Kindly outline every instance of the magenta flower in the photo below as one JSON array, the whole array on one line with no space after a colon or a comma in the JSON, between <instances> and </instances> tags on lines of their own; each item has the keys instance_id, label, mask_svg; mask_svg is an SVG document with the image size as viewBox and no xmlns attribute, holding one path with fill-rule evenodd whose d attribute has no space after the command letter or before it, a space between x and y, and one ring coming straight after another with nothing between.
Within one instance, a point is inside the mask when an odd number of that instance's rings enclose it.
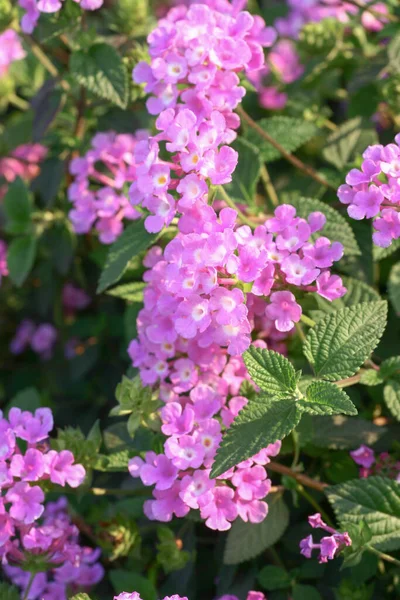
<instances>
[{"instance_id":1,"label":"magenta flower","mask_svg":"<svg viewBox=\"0 0 400 600\"><path fill-rule=\"evenodd\" d=\"M167 490L171 488L177 477L178 469L168 457L162 454L154 458L153 464L145 463L140 470L140 476L144 485L151 485L155 484L155 490Z\"/></svg>"},{"instance_id":2,"label":"magenta flower","mask_svg":"<svg viewBox=\"0 0 400 600\"><path fill-rule=\"evenodd\" d=\"M365 445L361 445L358 449L350 452L350 455L357 464L368 469L375 463L375 454L373 450Z\"/></svg>"},{"instance_id":3,"label":"magenta flower","mask_svg":"<svg viewBox=\"0 0 400 600\"><path fill-rule=\"evenodd\" d=\"M11 503L11 507L9 513L12 518L27 525L32 523L42 515L44 509L42 504L44 501L44 492L37 486L32 487L27 483L23 482L19 482L9 489L5 497L5 501Z\"/></svg>"},{"instance_id":4,"label":"magenta flower","mask_svg":"<svg viewBox=\"0 0 400 600\"><path fill-rule=\"evenodd\" d=\"M74 457L71 451L65 450L59 452L53 451L48 452L45 458L46 460L46 471L50 478L51 482L63 486L67 483L70 487L75 488L82 484L86 475L86 472L83 466L79 464L74 464Z\"/></svg>"},{"instance_id":5,"label":"magenta flower","mask_svg":"<svg viewBox=\"0 0 400 600\"><path fill-rule=\"evenodd\" d=\"M301 307L296 303L294 295L291 292L286 291L282 292L275 292L270 296L271 304L268 305L266 309L266 315L270 318L274 320L276 328L280 331L289 331L294 327L294 323L299 321L302 313Z\"/></svg>"},{"instance_id":6,"label":"magenta flower","mask_svg":"<svg viewBox=\"0 0 400 600\"><path fill-rule=\"evenodd\" d=\"M211 529L222 531L228 530L231 526L230 522L236 519L238 512L236 504L233 500L234 496L234 492L231 488L218 486L208 492L207 497L203 499L200 506L200 510L202 518L206 519L206 525Z\"/></svg>"}]
</instances>

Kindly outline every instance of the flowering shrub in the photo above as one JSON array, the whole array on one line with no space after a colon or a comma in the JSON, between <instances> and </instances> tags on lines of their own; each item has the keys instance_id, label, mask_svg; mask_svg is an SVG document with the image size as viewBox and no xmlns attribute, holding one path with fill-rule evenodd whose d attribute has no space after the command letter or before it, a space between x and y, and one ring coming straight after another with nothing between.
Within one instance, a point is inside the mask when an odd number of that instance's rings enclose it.
<instances>
[{"instance_id":1,"label":"flowering shrub","mask_svg":"<svg viewBox=\"0 0 400 600\"><path fill-rule=\"evenodd\" d=\"M237 0L0 0L0 322L3 340L0 350L0 600L295 600L399 598L400 509L400 362L398 346L400 305L399 86L400 9L394 0L261 0L257 3Z\"/></svg>"}]
</instances>

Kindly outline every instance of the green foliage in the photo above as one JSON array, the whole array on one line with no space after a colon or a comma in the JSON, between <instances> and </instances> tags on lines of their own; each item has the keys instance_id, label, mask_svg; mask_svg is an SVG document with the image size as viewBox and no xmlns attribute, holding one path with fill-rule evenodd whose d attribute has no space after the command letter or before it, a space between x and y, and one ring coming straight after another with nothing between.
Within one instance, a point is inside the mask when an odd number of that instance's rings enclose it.
<instances>
[{"instance_id":1,"label":"green foliage","mask_svg":"<svg viewBox=\"0 0 400 600\"><path fill-rule=\"evenodd\" d=\"M292 600L322 600L322 597L318 591L310 585L296 584L293 589L292 596Z\"/></svg>"},{"instance_id":2,"label":"green foliage","mask_svg":"<svg viewBox=\"0 0 400 600\"><path fill-rule=\"evenodd\" d=\"M96 423L86 438L79 427L68 427L62 430L58 430L57 438L53 439L51 443L53 448L59 451L67 449L71 451L74 455L76 462L82 464L88 472L93 468L93 467L97 460L98 453L102 442L102 435L99 436L96 431Z\"/></svg>"},{"instance_id":3,"label":"green foliage","mask_svg":"<svg viewBox=\"0 0 400 600\"><path fill-rule=\"evenodd\" d=\"M332 415L336 414L355 415L358 413L356 408L346 393L335 385L326 381L315 381L310 384L306 391L306 396L297 401L301 409L313 415Z\"/></svg>"},{"instance_id":4,"label":"green foliage","mask_svg":"<svg viewBox=\"0 0 400 600\"><path fill-rule=\"evenodd\" d=\"M136 221L127 227L117 241L110 247L105 265L100 277L97 292L100 293L104 291L113 284L119 281L131 260L141 252L147 249L154 241L156 236L150 234L144 229L142 221Z\"/></svg>"},{"instance_id":5,"label":"green foliage","mask_svg":"<svg viewBox=\"0 0 400 600\"><path fill-rule=\"evenodd\" d=\"M316 375L331 381L337 380L352 376L370 355L377 345L384 331L386 325L387 303L383 301L360 304L339 310L323 318L308 333L304 346L304 354L313 367Z\"/></svg>"},{"instance_id":6,"label":"green foliage","mask_svg":"<svg viewBox=\"0 0 400 600\"><path fill-rule=\"evenodd\" d=\"M10 278L16 286L20 287L25 282L34 264L37 250L37 241L35 235L26 235L26 236L15 238L8 247L7 258L7 262Z\"/></svg>"},{"instance_id":7,"label":"green foliage","mask_svg":"<svg viewBox=\"0 0 400 600\"><path fill-rule=\"evenodd\" d=\"M288 573L282 567L278 567L273 565L267 565L262 569L258 575L258 581L263 588L268 591L272 591L280 589L285 589L290 587L291 583L291 579Z\"/></svg>"},{"instance_id":8,"label":"green foliage","mask_svg":"<svg viewBox=\"0 0 400 600\"><path fill-rule=\"evenodd\" d=\"M313 416L305 414L297 428L301 444L305 445L309 444L318 448L328 448L332 450L349 449L354 449L358 447L362 444L369 445L375 444L387 431L384 427L375 425L369 421L360 417L347 417L342 415L338 415L330 417L324 416Z\"/></svg>"},{"instance_id":9,"label":"green foliage","mask_svg":"<svg viewBox=\"0 0 400 600\"><path fill-rule=\"evenodd\" d=\"M366 479L354 480L328 488L326 493L340 523L342 529L346 529L348 525L357 524L362 520L366 521L371 533L370 545L380 550L387 551L400 549L400 504L399 483L390 479L377 476L371 476Z\"/></svg>"},{"instance_id":10,"label":"green foliage","mask_svg":"<svg viewBox=\"0 0 400 600\"><path fill-rule=\"evenodd\" d=\"M151 581L142 576L138 573L131 570L114 569L110 571L109 576L116 595L127 590L131 591L132 590L137 591L143 600L157 600L157 593L155 588Z\"/></svg>"},{"instance_id":11,"label":"green foliage","mask_svg":"<svg viewBox=\"0 0 400 600\"><path fill-rule=\"evenodd\" d=\"M19 592L16 587L9 585L10 584L0 582L0 596L1 600L20 600L20 596Z\"/></svg>"},{"instance_id":12,"label":"green foliage","mask_svg":"<svg viewBox=\"0 0 400 600\"><path fill-rule=\"evenodd\" d=\"M362 117L356 117L340 125L329 137L322 153L325 160L340 170L344 169L357 155L362 153L367 145L375 144L378 140L375 129L365 129Z\"/></svg>"},{"instance_id":13,"label":"green foliage","mask_svg":"<svg viewBox=\"0 0 400 600\"><path fill-rule=\"evenodd\" d=\"M13 407L17 407L23 410L27 410L33 412L41 406L41 399L39 394L35 388L30 387L22 390L15 395L10 401L7 405L6 410L9 410Z\"/></svg>"},{"instance_id":14,"label":"green foliage","mask_svg":"<svg viewBox=\"0 0 400 600\"><path fill-rule=\"evenodd\" d=\"M310 140L318 133L318 128L314 123L291 117L283 116L276 116L260 120L256 123L273 138L288 152L293 152ZM280 152L263 139L258 133L253 130L248 129L246 132L246 139L259 149L260 154L263 161L268 163L279 159L281 156Z\"/></svg>"},{"instance_id":15,"label":"green foliage","mask_svg":"<svg viewBox=\"0 0 400 600\"><path fill-rule=\"evenodd\" d=\"M123 284L115 287L105 292L109 295L131 302L142 302L143 298L143 292L147 284L140 282L133 282L131 283Z\"/></svg>"},{"instance_id":16,"label":"green foliage","mask_svg":"<svg viewBox=\"0 0 400 600\"><path fill-rule=\"evenodd\" d=\"M400 380L389 380L384 389L384 398L387 406L394 417L400 422Z\"/></svg>"},{"instance_id":17,"label":"green foliage","mask_svg":"<svg viewBox=\"0 0 400 600\"><path fill-rule=\"evenodd\" d=\"M91 600L90 596L88 594L84 593L79 593L75 595L69 600Z\"/></svg>"},{"instance_id":18,"label":"green foliage","mask_svg":"<svg viewBox=\"0 0 400 600\"><path fill-rule=\"evenodd\" d=\"M244 353L243 358L248 371L252 379L260 388L271 396L279 398L291 396L295 395L300 374L296 374L294 367L283 355L276 352L250 346L249 350Z\"/></svg>"},{"instance_id":19,"label":"green foliage","mask_svg":"<svg viewBox=\"0 0 400 600\"><path fill-rule=\"evenodd\" d=\"M7 219L6 228L9 233L14 234L19 234L26 233L31 226L32 202L27 189L22 180L18 176L8 187L8 189L3 201L4 210Z\"/></svg>"},{"instance_id":20,"label":"green foliage","mask_svg":"<svg viewBox=\"0 0 400 600\"><path fill-rule=\"evenodd\" d=\"M232 182L226 186L227 192L231 198L240 203L244 203L253 207L255 198L255 194L260 174L261 162L258 148L243 138L238 138L232 146L239 154L238 164L232 176Z\"/></svg>"},{"instance_id":21,"label":"green foliage","mask_svg":"<svg viewBox=\"0 0 400 600\"><path fill-rule=\"evenodd\" d=\"M140 426L143 425L157 430L159 427L159 420L156 411L162 405L159 401L153 397L153 393L151 387L144 387L141 383L140 376L136 376L133 380L124 376L122 380L118 385L116 391L116 398L119 404L111 410L110 416L115 416L130 415L127 424L129 434L133 437Z\"/></svg>"},{"instance_id":22,"label":"green foliage","mask_svg":"<svg viewBox=\"0 0 400 600\"><path fill-rule=\"evenodd\" d=\"M390 300L395 310L398 315L400 314L400 262L398 262L391 269L388 281L388 291Z\"/></svg>"},{"instance_id":23,"label":"green foliage","mask_svg":"<svg viewBox=\"0 0 400 600\"><path fill-rule=\"evenodd\" d=\"M122 514L119 514L109 521L104 520L96 526L95 530L101 547L108 557L111 562L123 557L128 556L132 550L140 541L139 531L135 521Z\"/></svg>"},{"instance_id":24,"label":"green foliage","mask_svg":"<svg viewBox=\"0 0 400 600\"><path fill-rule=\"evenodd\" d=\"M182 540L176 538L172 530L164 525L157 528L157 534L159 541L157 545L157 561L160 565L166 574L183 569L190 559L190 553L182 549Z\"/></svg>"},{"instance_id":25,"label":"green foliage","mask_svg":"<svg viewBox=\"0 0 400 600\"><path fill-rule=\"evenodd\" d=\"M252 559L260 554L266 549L275 544L281 537L289 525L289 511L280 493L278 493L268 495L268 504L269 508L267 517L263 522L256 524L248 522L246 523L239 519L234 522L228 534L224 554L224 564L229 565L235 565Z\"/></svg>"},{"instance_id":26,"label":"green foliage","mask_svg":"<svg viewBox=\"0 0 400 600\"><path fill-rule=\"evenodd\" d=\"M126 108L128 100L128 76L121 57L113 47L105 43L96 43L86 50L78 50L73 53L70 60L70 66L71 74L77 82L99 97L112 103L122 108Z\"/></svg>"}]
</instances>

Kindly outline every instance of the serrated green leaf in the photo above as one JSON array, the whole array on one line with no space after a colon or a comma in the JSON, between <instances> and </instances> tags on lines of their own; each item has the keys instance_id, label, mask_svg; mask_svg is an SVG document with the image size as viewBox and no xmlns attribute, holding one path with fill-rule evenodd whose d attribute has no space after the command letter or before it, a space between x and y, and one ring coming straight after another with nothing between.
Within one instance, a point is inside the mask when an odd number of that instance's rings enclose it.
<instances>
[{"instance_id":1,"label":"serrated green leaf","mask_svg":"<svg viewBox=\"0 0 400 600\"><path fill-rule=\"evenodd\" d=\"M357 524L364 519L372 532L371 545L383 551L395 550L400 548L400 484L392 479L375 476L371 476L365 479L354 480L327 488L326 493L340 523L342 529L346 529L347 524Z\"/></svg>"},{"instance_id":2,"label":"serrated green leaf","mask_svg":"<svg viewBox=\"0 0 400 600\"><path fill-rule=\"evenodd\" d=\"M286 570L281 567L276 566L272 565L267 565L260 571L257 577L258 581L263 588L268 591L271 591L279 589L285 589L291 587L291 579L289 575Z\"/></svg>"},{"instance_id":3,"label":"serrated green leaf","mask_svg":"<svg viewBox=\"0 0 400 600\"><path fill-rule=\"evenodd\" d=\"M239 138L233 143L233 148L237 151L239 155L237 167L232 175L232 182L225 186L230 197L235 200L246 204L250 206L254 204L254 198L258 181L260 175L261 163L259 152L256 147L243 138Z\"/></svg>"},{"instance_id":4,"label":"serrated green leaf","mask_svg":"<svg viewBox=\"0 0 400 600\"><path fill-rule=\"evenodd\" d=\"M212 468L211 477L217 477L242 461L251 457L269 444L286 437L296 426L300 421L302 413L295 400L277 400L265 395L259 395L258 397L250 401L240 412L233 423L224 436L220 445Z\"/></svg>"},{"instance_id":5,"label":"serrated green leaf","mask_svg":"<svg viewBox=\"0 0 400 600\"><path fill-rule=\"evenodd\" d=\"M111 289L106 292L109 295L120 298L127 301L136 302L143 302L143 292L147 284L143 282L130 282L132 283L123 284L118 286Z\"/></svg>"},{"instance_id":6,"label":"serrated green leaf","mask_svg":"<svg viewBox=\"0 0 400 600\"><path fill-rule=\"evenodd\" d=\"M400 238L395 240L394 240L390 246L386 248L384 248L374 245L373 248L373 257L374 261L379 261L384 259L388 257L400 249Z\"/></svg>"},{"instance_id":7,"label":"serrated green leaf","mask_svg":"<svg viewBox=\"0 0 400 600\"><path fill-rule=\"evenodd\" d=\"M287 152L294 152L304 144L310 140L318 133L319 129L314 123L300 119L286 116L274 116L274 117L258 120L257 124L273 138L280 143ZM255 130L249 128L245 135L246 139L259 149L263 162L271 162L280 158L281 156L280 152L263 139Z\"/></svg>"},{"instance_id":8,"label":"serrated green leaf","mask_svg":"<svg viewBox=\"0 0 400 600\"><path fill-rule=\"evenodd\" d=\"M86 88L91 92L104 99L109 101L122 108L126 108L128 102L129 90L127 72L121 57L113 47L105 43L96 43L86 51L82 50L74 51L70 59L70 72L75 81Z\"/></svg>"},{"instance_id":9,"label":"serrated green leaf","mask_svg":"<svg viewBox=\"0 0 400 600\"><path fill-rule=\"evenodd\" d=\"M382 384L382 379L379 372L373 369L369 369L361 373L360 382L362 384L370 387Z\"/></svg>"},{"instance_id":10,"label":"serrated green leaf","mask_svg":"<svg viewBox=\"0 0 400 600\"><path fill-rule=\"evenodd\" d=\"M18 234L26 232L31 223L32 203L27 188L22 180L18 176L14 181L9 184L8 188L3 200L3 205L7 220L6 229L9 233Z\"/></svg>"},{"instance_id":11,"label":"serrated green leaf","mask_svg":"<svg viewBox=\"0 0 400 600\"><path fill-rule=\"evenodd\" d=\"M281 495L279 494L270 494L268 497L268 515L262 523L254 524L249 522L245 523L241 519L237 519L232 525L227 537L223 562L227 565L232 565L242 563L255 557L277 542L284 533L289 523L289 511Z\"/></svg>"},{"instance_id":12,"label":"serrated green leaf","mask_svg":"<svg viewBox=\"0 0 400 600\"><path fill-rule=\"evenodd\" d=\"M102 292L120 279L128 265L129 261L143 251L147 249L156 238L156 236L148 233L144 228L143 221L136 221L127 227L115 243L110 247L105 266L101 274L98 286L97 293Z\"/></svg>"},{"instance_id":13,"label":"serrated green leaf","mask_svg":"<svg viewBox=\"0 0 400 600\"><path fill-rule=\"evenodd\" d=\"M400 422L400 382L398 381L391 380L384 386L384 396L385 402L390 411L395 418Z\"/></svg>"},{"instance_id":14,"label":"serrated green leaf","mask_svg":"<svg viewBox=\"0 0 400 600\"><path fill-rule=\"evenodd\" d=\"M7 262L10 279L19 287L22 285L28 276L33 266L36 256L37 242L35 236L25 236L14 239L9 246L7 254Z\"/></svg>"},{"instance_id":15,"label":"serrated green leaf","mask_svg":"<svg viewBox=\"0 0 400 600\"><path fill-rule=\"evenodd\" d=\"M305 355L314 369L316 376L324 378L331 381L335 381L352 376L370 355L377 345L385 329L387 314L387 304L384 300L379 302L363 303L354 306L341 309L323 318L308 332L303 349Z\"/></svg>"},{"instance_id":16,"label":"serrated green leaf","mask_svg":"<svg viewBox=\"0 0 400 600\"><path fill-rule=\"evenodd\" d=\"M367 144L365 144L359 149L359 142L361 137L365 137L366 130L363 126L363 118L358 116L340 125L328 138L325 146L322 152L324 159L335 166L338 170L343 170L350 161L354 159L358 151L362 152ZM370 143L372 144L377 142L377 135L375 131L371 130L373 137Z\"/></svg>"},{"instance_id":17,"label":"serrated green leaf","mask_svg":"<svg viewBox=\"0 0 400 600\"><path fill-rule=\"evenodd\" d=\"M315 199L300 197L292 200L291 202L296 209L298 216L306 219L310 213L316 211L322 212L326 217L326 223L324 228L322 234L332 240L338 241L343 244L345 254L349 256L357 256L361 254L355 235L348 221L336 210L325 203Z\"/></svg>"},{"instance_id":18,"label":"serrated green leaf","mask_svg":"<svg viewBox=\"0 0 400 600\"><path fill-rule=\"evenodd\" d=\"M107 472L127 472L128 468L128 464L132 454L130 450L121 450L121 451L106 455L99 454L96 463L92 466L95 470Z\"/></svg>"},{"instance_id":19,"label":"serrated green leaf","mask_svg":"<svg viewBox=\"0 0 400 600\"><path fill-rule=\"evenodd\" d=\"M378 426L366 420L359 417L347 417L342 415L338 415L330 417L313 416L304 414L296 430L299 436L301 445L310 444L319 448L328 448L336 450L343 449L354 449L358 447L362 444L369 445L373 445L386 431L385 427Z\"/></svg>"},{"instance_id":20,"label":"serrated green leaf","mask_svg":"<svg viewBox=\"0 0 400 600\"><path fill-rule=\"evenodd\" d=\"M315 381L307 388L305 398L298 400L298 404L302 410L311 414L323 416L325 415L329 416L337 414L353 415L357 415L357 410L353 403L345 392L334 384L324 381Z\"/></svg>"},{"instance_id":21,"label":"serrated green leaf","mask_svg":"<svg viewBox=\"0 0 400 600\"><path fill-rule=\"evenodd\" d=\"M382 300L379 293L369 285L354 278L344 276L346 277L342 277L343 283L347 290L346 294L341 298L339 298L331 302L323 298L317 294L315 294L314 298L319 308L318 310L310 310L310 315L315 321L319 321L325 314L336 312L338 309L343 308L364 302L370 302Z\"/></svg>"},{"instance_id":22,"label":"serrated green leaf","mask_svg":"<svg viewBox=\"0 0 400 600\"><path fill-rule=\"evenodd\" d=\"M391 269L388 281L388 290L389 298L397 314L400 315L400 262L398 262Z\"/></svg>"},{"instance_id":23,"label":"serrated green leaf","mask_svg":"<svg viewBox=\"0 0 400 600\"><path fill-rule=\"evenodd\" d=\"M246 367L252 379L260 388L268 393L268 395L280 397L285 396L292 396L296 391L298 377L293 366L283 355L273 351L250 346L243 356Z\"/></svg>"}]
</instances>

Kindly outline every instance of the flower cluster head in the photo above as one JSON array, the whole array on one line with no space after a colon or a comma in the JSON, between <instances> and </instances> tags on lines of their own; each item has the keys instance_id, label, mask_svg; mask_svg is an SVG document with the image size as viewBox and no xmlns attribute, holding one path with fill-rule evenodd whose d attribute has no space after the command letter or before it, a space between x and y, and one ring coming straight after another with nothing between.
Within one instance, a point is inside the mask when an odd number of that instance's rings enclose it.
<instances>
[{"instance_id":1,"label":"flower cluster head","mask_svg":"<svg viewBox=\"0 0 400 600\"><path fill-rule=\"evenodd\" d=\"M5 241L0 239L0 286L1 284L2 278L3 276L7 276L9 274L8 270L7 261L7 245Z\"/></svg>"},{"instance_id":2,"label":"flower cluster head","mask_svg":"<svg viewBox=\"0 0 400 600\"><path fill-rule=\"evenodd\" d=\"M26 54L23 48L18 34L12 29L8 29L1 33L0 34L0 78L7 74L9 67L13 62L24 58Z\"/></svg>"},{"instance_id":3,"label":"flower cluster head","mask_svg":"<svg viewBox=\"0 0 400 600\"><path fill-rule=\"evenodd\" d=\"M5 563L12 561L14 556L21 560L19 545L29 550L28 543L36 544L30 538L27 542L26 535L30 528L43 515L45 495L38 483L47 481L63 487L67 484L74 488L82 484L86 473L82 465L74 463L74 456L69 450L58 452L49 448L48 437L53 427L53 416L50 408L39 408L33 413L12 407L6 419L0 410L0 491L0 556Z\"/></svg>"},{"instance_id":4,"label":"flower cluster head","mask_svg":"<svg viewBox=\"0 0 400 600\"><path fill-rule=\"evenodd\" d=\"M266 596L261 592L255 591L249 591L246 600L267 600ZM240 600L237 596L229 594L225 594L217 600Z\"/></svg>"},{"instance_id":5,"label":"flower cluster head","mask_svg":"<svg viewBox=\"0 0 400 600\"><path fill-rule=\"evenodd\" d=\"M361 478L366 478L372 475L380 475L394 479L400 483L400 462L393 457L387 452L380 453L377 458L373 449L362 444L358 449L350 452L350 455L356 464L360 466L359 474Z\"/></svg>"},{"instance_id":6,"label":"flower cluster head","mask_svg":"<svg viewBox=\"0 0 400 600\"><path fill-rule=\"evenodd\" d=\"M319 562L324 563L335 558L343 548L352 544L352 540L347 532L341 533L326 524L318 512L307 519L312 528L319 528L331 534L322 538L319 543L314 543L313 537L311 534L300 542L300 553L307 558L311 558L313 550L319 550Z\"/></svg>"},{"instance_id":7,"label":"flower cluster head","mask_svg":"<svg viewBox=\"0 0 400 600\"><path fill-rule=\"evenodd\" d=\"M79 540L79 530L72 522L68 510L68 504L66 498L62 497L56 502L47 503L40 519L33 524L25 525L19 532L19 548L16 544L8 555L8 564L4 564L4 572L17 587L21 589L21 594L25 595L30 579L30 572L21 568L25 563L42 565L43 571L39 570L35 575L28 596L29 600L61 600L68 597L70 593L86 590L100 581L104 575L104 569L98 560L100 555L100 550L80 545Z\"/></svg>"},{"instance_id":8,"label":"flower cluster head","mask_svg":"<svg viewBox=\"0 0 400 600\"><path fill-rule=\"evenodd\" d=\"M130 593L128 592L123 592L118 595L114 596L114 600L142 600L139 593L135 592ZM260 592L250 591L247 596L246 600L267 600L264 594ZM188 597L182 597L178 595L171 595L173 596L166 597L162 600L188 600ZM239 600L236 596L232 595L224 595L217 600Z\"/></svg>"},{"instance_id":9,"label":"flower cluster head","mask_svg":"<svg viewBox=\"0 0 400 600\"><path fill-rule=\"evenodd\" d=\"M373 241L378 246L386 248L395 240L400 238L400 186L399 182L400 172L400 133L395 138L395 142L384 146L380 144L369 146L363 154L363 160L360 169L352 169L346 177L346 183L338 188L338 196L340 201L347 206L347 211L350 217L357 220L372 219L374 228Z\"/></svg>"},{"instance_id":10,"label":"flower cluster head","mask_svg":"<svg viewBox=\"0 0 400 600\"><path fill-rule=\"evenodd\" d=\"M59 11L62 7L63 0L18 0L18 4L25 12L21 20L21 28L24 33L31 34L36 26L41 13L54 13ZM103 5L103 0L73 0L79 4L82 9L91 11L96 10Z\"/></svg>"},{"instance_id":11,"label":"flower cluster head","mask_svg":"<svg viewBox=\"0 0 400 600\"><path fill-rule=\"evenodd\" d=\"M124 228L124 219L133 220L140 218L140 212L131 206L127 196L127 187L136 179L137 171L137 162L135 150L143 140L148 138L147 132L140 130L135 135L127 134L117 134L113 132L98 133L93 137L90 148L84 156L73 159L70 166L70 172L75 178L68 190L68 197L75 207L68 213L75 232L81 234L89 232L93 225L98 232L100 241L104 244L109 244L115 241L121 234Z\"/></svg>"},{"instance_id":12,"label":"flower cluster head","mask_svg":"<svg viewBox=\"0 0 400 600\"><path fill-rule=\"evenodd\" d=\"M129 190L132 204L140 204L150 212L144 224L148 231L157 232L170 223L177 211L183 214L194 207L208 203L208 180L215 186L229 182L239 156L229 145L236 137L235 131L240 123L238 116L233 112L245 94L245 88L240 85L239 72L257 71L264 63L263 46L270 44L271 32L262 19L238 8L238 4L215 0L206 4L194 4L188 8L184 5L171 9L148 38L151 63L140 62L133 71L134 82L145 84L145 91L151 94L146 106L150 114L158 115L156 126L159 133L140 143L135 150L138 177ZM169 162L160 158L161 142L171 156Z\"/></svg>"},{"instance_id":13,"label":"flower cluster head","mask_svg":"<svg viewBox=\"0 0 400 600\"><path fill-rule=\"evenodd\" d=\"M18 326L16 333L10 344L10 350L14 355L18 355L22 353L30 347L42 360L48 360L52 357L54 346L58 337L58 333L54 326L48 323L44 323L37 325L29 319L24 319Z\"/></svg>"},{"instance_id":14,"label":"flower cluster head","mask_svg":"<svg viewBox=\"0 0 400 600\"><path fill-rule=\"evenodd\" d=\"M10 152L9 156L0 158L0 199L6 194L8 186L7 183L10 183L19 177L25 181L29 182L38 176L40 172L40 164L47 155L47 148L40 144L36 143L32 144L24 144L19 146ZM5 184L2 180L5 180Z\"/></svg>"}]
</instances>

